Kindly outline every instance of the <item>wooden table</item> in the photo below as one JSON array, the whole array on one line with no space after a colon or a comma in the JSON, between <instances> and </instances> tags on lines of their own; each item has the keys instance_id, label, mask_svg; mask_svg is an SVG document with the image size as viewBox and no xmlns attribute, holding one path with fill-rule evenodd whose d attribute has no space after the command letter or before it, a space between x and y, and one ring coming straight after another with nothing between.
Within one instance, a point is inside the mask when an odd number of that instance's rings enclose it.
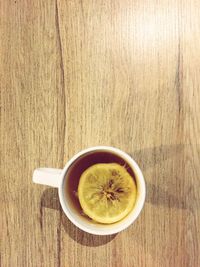
<instances>
[{"instance_id":1,"label":"wooden table","mask_svg":"<svg viewBox=\"0 0 200 267\"><path fill-rule=\"evenodd\" d=\"M132 0L108 0L98 1L58 0L38 1L2 0L0 4L0 75L1 97L1 204L1 266L24 267L28 266L87 267L200 267L200 94L200 0L162 0L156 1ZM118 147L129 153L139 163L146 179L147 187L147 195L145 207L137 222L126 230L114 236L100 237L84 233L73 225L64 215L59 204L57 189L32 184L32 174L34 169L40 166L62 168L68 159L81 149L96 145L109 145Z\"/></svg>"}]
</instances>

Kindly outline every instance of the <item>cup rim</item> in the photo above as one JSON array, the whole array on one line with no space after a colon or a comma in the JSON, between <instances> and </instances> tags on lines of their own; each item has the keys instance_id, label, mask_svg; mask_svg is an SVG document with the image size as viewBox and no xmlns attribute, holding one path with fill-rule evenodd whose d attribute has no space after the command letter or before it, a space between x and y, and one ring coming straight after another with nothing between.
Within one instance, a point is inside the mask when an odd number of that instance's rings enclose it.
<instances>
[{"instance_id":1,"label":"cup rim","mask_svg":"<svg viewBox=\"0 0 200 267\"><path fill-rule=\"evenodd\" d=\"M144 177L138 165L133 158L123 151L121 149L110 146L94 146L82 150L74 155L66 164L61 173L61 177L59 187L58 189L60 202L63 210L65 214L71 222L75 225L80 229L88 233L96 235L110 235L115 234L121 231L126 229L128 227L136 220L140 213L143 208L145 200L146 194L146 187ZM79 222L74 218L72 213L68 207L66 207L64 195L63 190L65 174L69 168L73 163L76 160L81 156L90 152L97 151L99 150L104 151L113 152L120 156L129 163L129 164L133 169L137 176L140 184L140 194L137 199L137 207L134 208L134 212L126 218L124 219L116 225L111 228L98 229L98 228L94 229L89 225L87 227Z\"/></svg>"}]
</instances>

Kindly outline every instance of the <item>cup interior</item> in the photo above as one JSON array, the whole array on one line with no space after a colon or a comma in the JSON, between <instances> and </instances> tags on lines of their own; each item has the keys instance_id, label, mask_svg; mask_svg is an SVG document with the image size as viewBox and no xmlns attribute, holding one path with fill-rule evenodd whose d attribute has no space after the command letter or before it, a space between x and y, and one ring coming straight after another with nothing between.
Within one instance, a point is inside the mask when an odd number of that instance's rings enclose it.
<instances>
[{"instance_id":1,"label":"cup interior","mask_svg":"<svg viewBox=\"0 0 200 267\"><path fill-rule=\"evenodd\" d=\"M122 151L118 149L109 147L97 147L86 150L79 153L74 157L70 160L64 169L62 182L59 189L59 195L62 207L64 211L67 216L76 226L85 231L89 233L100 235L107 235L116 233L128 227L138 216L143 206L145 198L145 185L143 176L141 171L136 163L129 155ZM135 180L137 189L137 195L136 202L131 212L124 218L120 221L112 224L103 224L95 222L89 218L84 214L82 210L78 199L77 192L79 180L81 175L88 167L97 163L113 163L113 162L117 163L121 165L125 165L127 170Z\"/></svg>"}]
</instances>

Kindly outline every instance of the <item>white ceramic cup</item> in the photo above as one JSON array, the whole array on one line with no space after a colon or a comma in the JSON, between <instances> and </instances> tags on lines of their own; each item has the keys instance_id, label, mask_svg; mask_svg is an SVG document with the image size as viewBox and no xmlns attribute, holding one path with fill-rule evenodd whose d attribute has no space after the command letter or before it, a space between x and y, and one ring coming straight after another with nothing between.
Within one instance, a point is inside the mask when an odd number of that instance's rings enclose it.
<instances>
[{"instance_id":1,"label":"white ceramic cup","mask_svg":"<svg viewBox=\"0 0 200 267\"><path fill-rule=\"evenodd\" d=\"M63 169L43 168L36 169L33 174L33 182L39 184L47 185L49 186L58 188L59 193L59 197L62 208L64 212L71 222L84 231L91 234L100 235L111 235L119 232L123 230L132 224L136 219L139 215L143 207L145 200L146 191L144 178L142 173L139 167L135 161L126 153L117 148L106 146L96 146L81 151L71 158L67 163ZM110 224L102 224L96 223L88 219L70 205L69 197L66 192L65 188L66 184L66 180L69 176L66 175L70 167L73 163L86 155L90 153L94 153L96 152L106 152L111 153L119 157L124 161L131 167L133 172L134 172L137 186L137 195L136 202L132 210L125 218L120 221L116 223Z\"/></svg>"}]
</instances>

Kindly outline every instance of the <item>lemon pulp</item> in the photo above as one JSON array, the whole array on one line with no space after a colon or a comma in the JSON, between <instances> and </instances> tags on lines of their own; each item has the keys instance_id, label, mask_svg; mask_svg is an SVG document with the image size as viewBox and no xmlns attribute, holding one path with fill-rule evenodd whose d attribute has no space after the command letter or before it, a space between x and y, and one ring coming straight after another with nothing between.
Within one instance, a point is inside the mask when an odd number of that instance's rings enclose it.
<instances>
[{"instance_id":1,"label":"lemon pulp","mask_svg":"<svg viewBox=\"0 0 200 267\"><path fill-rule=\"evenodd\" d=\"M83 172L80 178L78 189L78 193L79 201L84 213L92 219L97 222L107 224L114 223L122 219L129 214L133 207L135 203L137 191L135 182L133 178L124 167L116 163L100 163L91 166Z\"/></svg>"}]
</instances>

